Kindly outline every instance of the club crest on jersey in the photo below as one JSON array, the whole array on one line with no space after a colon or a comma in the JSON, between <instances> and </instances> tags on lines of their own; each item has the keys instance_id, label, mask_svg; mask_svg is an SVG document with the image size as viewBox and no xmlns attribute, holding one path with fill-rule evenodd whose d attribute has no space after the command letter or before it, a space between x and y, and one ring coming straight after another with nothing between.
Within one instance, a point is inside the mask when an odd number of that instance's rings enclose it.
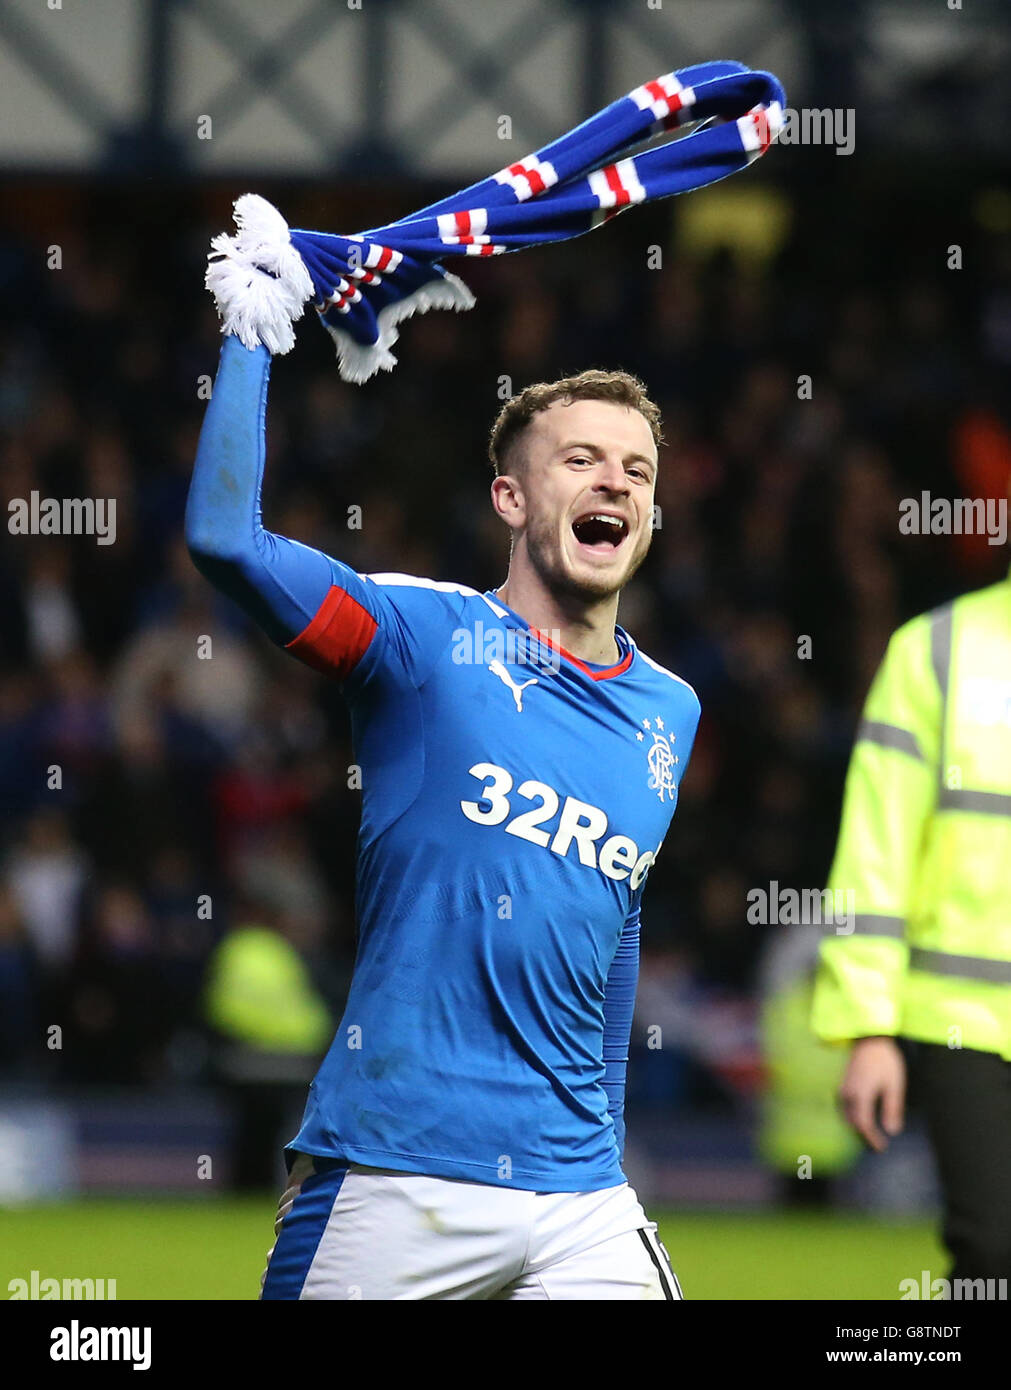
<instances>
[{"instance_id":1,"label":"club crest on jersey","mask_svg":"<svg viewBox=\"0 0 1011 1390\"><path fill-rule=\"evenodd\" d=\"M647 749L648 785L650 789L656 791L662 803L667 796L673 801L677 785L674 774L680 758L673 752L671 745L677 739L672 733L669 738L664 730L664 721L659 715L652 720L643 719L642 728L636 731L636 740L645 744L646 736L644 730L652 736L652 745Z\"/></svg>"}]
</instances>

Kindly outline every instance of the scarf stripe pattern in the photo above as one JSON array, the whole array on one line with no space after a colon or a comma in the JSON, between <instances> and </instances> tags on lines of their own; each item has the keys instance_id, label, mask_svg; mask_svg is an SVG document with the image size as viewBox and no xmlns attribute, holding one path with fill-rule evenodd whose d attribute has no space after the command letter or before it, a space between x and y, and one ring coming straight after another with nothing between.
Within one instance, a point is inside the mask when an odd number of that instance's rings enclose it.
<instances>
[{"instance_id":1,"label":"scarf stripe pattern","mask_svg":"<svg viewBox=\"0 0 1011 1390\"><path fill-rule=\"evenodd\" d=\"M765 153L782 128L786 94L775 75L728 61L704 63L661 76L634 89L547 146L455 194L385 226L350 236L289 228L278 210L257 195L245 194L235 202L236 235L215 237L206 278L223 320L222 332L235 332L248 348L263 342L272 352L287 352L295 341L291 326L311 298L336 347L341 376L358 384L397 363L391 350L400 320L432 308L469 309L476 301L467 286L440 263L453 255L492 256L581 235L637 204L700 188L737 172ZM688 132L658 143L656 138L682 129Z\"/></svg>"}]
</instances>

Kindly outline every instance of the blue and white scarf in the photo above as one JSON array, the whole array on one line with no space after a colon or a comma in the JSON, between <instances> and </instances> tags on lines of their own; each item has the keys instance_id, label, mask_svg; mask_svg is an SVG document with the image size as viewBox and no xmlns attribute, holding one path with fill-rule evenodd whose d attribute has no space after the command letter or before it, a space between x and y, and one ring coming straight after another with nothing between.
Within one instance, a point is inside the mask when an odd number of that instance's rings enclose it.
<instances>
[{"instance_id":1,"label":"blue and white scarf","mask_svg":"<svg viewBox=\"0 0 1011 1390\"><path fill-rule=\"evenodd\" d=\"M358 384L397 363L391 350L400 320L432 308L468 309L476 302L468 287L440 263L453 254L490 256L581 235L633 205L700 188L744 168L766 151L782 129L785 94L776 76L732 62L709 62L666 74L635 89L550 144L460 192L390 224L351 236L289 229L281 214L265 199L246 193L235 202L236 235L215 236L205 282L215 297L225 333L235 333L249 349L261 343L273 353L289 352L294 342L293 324L310 298L336 345L341 376ZM692 133L656 144L654 136L693 125ZM633 155L627 152L646 143L654 146Z\"/></svg>"}]
</instances>

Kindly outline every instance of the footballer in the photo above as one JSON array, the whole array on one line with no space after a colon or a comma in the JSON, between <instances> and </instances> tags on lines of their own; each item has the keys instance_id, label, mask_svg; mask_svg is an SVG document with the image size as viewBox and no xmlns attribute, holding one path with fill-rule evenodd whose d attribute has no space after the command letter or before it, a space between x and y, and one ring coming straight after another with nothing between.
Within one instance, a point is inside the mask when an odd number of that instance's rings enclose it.
<instances>
[{"instance_id":1,"label":"footballer","mask_svg":"<svg viewBox=\"0 0 1011 1390\"><path fill-rule=\"evenodd\" d=\"M196 566L291 655L339 682L350 713L363 793L355 885L359 942L346 1010L309 1092L301 1126L284 1151L289 1175L260 1292L263 1300L430 1299L678 1300L682 1293L658 1235L623 1173L625 1075L639 960L640 907L647 876L669 828L701 712L694 689L643 653L616 620L620 594L651 545L660 415L636 377L600 369L528 387L504 405L491 433L491 504L512 536L508 573L495 591L397 573L359 574L340 560L262 528L260 505L270 353L227 334L200 438L186 514L187 543Z\"/></svg>"}]
</instances>

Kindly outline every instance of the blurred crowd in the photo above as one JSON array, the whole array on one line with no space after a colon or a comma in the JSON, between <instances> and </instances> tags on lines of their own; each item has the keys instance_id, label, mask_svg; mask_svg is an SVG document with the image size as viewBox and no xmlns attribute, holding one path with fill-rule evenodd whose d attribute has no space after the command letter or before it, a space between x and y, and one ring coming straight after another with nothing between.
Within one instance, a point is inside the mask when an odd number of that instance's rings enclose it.
<instances>
[{"instance_id":1,"label":"blurred crowd","mask_svg":"<svg viewBox=\"0 0 1011 1390\"><path fill-rule=\"evenodd\" d=\"M403 325L396 371L359 389L340 381L329 340L310 318L299 326L297 350L272 366L264 517L268 527L325 549L362 571L397 570L489 588L504 579L508 543L488 507L487 433L505 391L591 366L622 367L641 375L665 413L655 544L618 614L643 649L696 686L704 713L674 823L645 897L639 1029L662 1019L674 1044L663 1078L642 1067L637 1092L693 1101L752 1082L754 1002L769 929L747 923L745 894L754 886L820 887L832 854L844 774L861 701L894 626L953 594L1004 577L1009 556L982 538L901 535L898 502L905 496L1003 496L1011 457L1007 386L1011 357L1011 241L967 219L956 236L903 207L899 174L887 200L863 209L838 191L794 190L794 227L776 253L761 259L720 247L681 248L676 204L641 210L569 245L463 266L479 302L469 314L431 313ZM276 934L305 968L304 987L336 1023L355 952L353 877L359 800L347 719L336 687L277 651L195 572L182 541L183 510L219 329L201 278L208 236L227 225L230 190L187 191L106 187L50 202L44 189L26 189L0 232L0 468L3 498L116 498L116 543L100 547L93 536L5 536L0 562L0 1076L37 1082L151 1084L207 1078L215 1025L205 1002L208 967L230 934L253 927ZM404 193L365 191L362 206L318 206L310 190L275 193L296 226L364 227L405 211ZM947 269L947 243L962 236L964 269ZM646 246L663 247L663 268L648 268ZM194 659L208 636L214 659Z\"/></svg>"}]
</instances>

